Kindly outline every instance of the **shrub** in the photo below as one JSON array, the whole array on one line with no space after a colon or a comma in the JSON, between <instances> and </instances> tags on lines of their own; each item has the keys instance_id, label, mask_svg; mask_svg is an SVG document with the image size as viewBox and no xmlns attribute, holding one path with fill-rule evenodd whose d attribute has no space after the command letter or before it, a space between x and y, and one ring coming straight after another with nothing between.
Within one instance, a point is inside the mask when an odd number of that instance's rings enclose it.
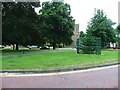
<instances>
[{"instance_id":1,"label":"shrub","mask_svg":"<svg viewBox=\"0 0 120 90\"><path fill-rule=\"evenodd\" d=\"M95 53L95 45L96 45L95 41L95 37L94 37L90 35L86 35L85 37L81 37L80 40L80 49L81 49L83 54L91 54Z\"/></svg>"}]
</instances>

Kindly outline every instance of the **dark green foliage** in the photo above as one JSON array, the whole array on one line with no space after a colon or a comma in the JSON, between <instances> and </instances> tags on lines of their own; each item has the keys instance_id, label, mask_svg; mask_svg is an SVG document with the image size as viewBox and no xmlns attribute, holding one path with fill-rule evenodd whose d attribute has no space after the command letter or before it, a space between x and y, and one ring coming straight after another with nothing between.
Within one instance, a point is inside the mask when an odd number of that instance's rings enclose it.
<instances>
[{"instance_id":1,"label":"dark green foliage","mask_svg":"<svg viewBox=\"0 0 120 90\"><path fill-rule=\"evenodd\" d=\"M71 44L72 42L71 37L73 34L75 21L74 21L72 16L69 14L71 13L70 6L67 4L62 3L64 2L45 2L42 4L42 8L39 15L35 12L35 7L40 7L40 3L38 2L3 2L2 5L2 19L3 40L3 44L6 45L15 44L17 45L16 48L17 49L19 48L18 45L24 45L24 46L29 45L35 45L44 46L44 45L46 42L52 44L52 45L55 50L56 45L59 44L63 43L64 44Z\"/></svg>"},{"instance_id":2,"label":"dark green foliage","mask_svg":"<svg viewBox=\"0 0 120 90\"><path fill-rule=\"evenodd\" d=\"M39 28L37 27L38 23L38 18L37 14L34 9L36 7L40 7L40 4L37 2L2 2L2 26L3 40L2 40L4 45L16 44L16 45L20 44L21 45L29 45L36 44L40 43L41 38L40 37ZM18 47L15 48L18 49Z\"/></svg>"},{"instance_id":3,"label":"dark green foliage","mask_svg":"<svg viewBox=\"0 0 120 90\"><path fill-rule=\"evenodd\" d=\"M101 39L101 43L102 45L100 46L105 47L111 42L113 43L117 41L116 40L115 31L113 27L112 26L116 23L114 23L109 19L108 19L106 15L105 16L102 10L97 10L96 14L94 16L89 23L87 30L87 34L91 34L93 36L102 38Z\"/></svg>"},{"instance_id":4,"label":"dark green foliage","mask_svg":"<svg viewBox=\"0 0 120 90\"><path fill-rule=\"evenodd\" d=\"M46 40L47 42L52 44L54 50L56 48L56 44L62 44L60 43L67 44L71 44L72 42L71 38L73 34L75 21L74 21L72 16L69 14L71 13L70 6L67 4L62 3L64 2L43 2L42 5L42 9L40 11L40 15L39 15L42 19L43 20L42 23L43 21L42 26L43 26L42 29L43 36Z\"/></svg>"},{"instance_id":5,"label":"dark green foliage","mask_svg":"<svg viewBox=\"0 0 120 90\"><path fill-rule=\"evenodd\" d=\"M120 23L117 27L117 31L119 35L120 33Z\"/></svg>"},{"instance_id":6,"label":"dark green foliage","mask_svg":"<svg viewBox=\"0 0 120 90\"><path fill-rule=\"evenodd\" d=\"M80 54L80 53L87 54L94 54L95 53L99 55L100 53L101 55L101 38L99 37L95 37L90 34L85 34L82 32L80 32L80 36L78 40L77 41L77 53ZM79 43L78 41L79 39Z\"/></svg>"},{"instance_id":7,"label":"dark green foliage","mask_svg":"<svg viewBox=\"0 0 120 90\"><path fill-rule=\"evenodd\" d=\"M80 38L79 36L80 42L80 51L81 49L80 53L87 54L91 54L95 53L96 46L95 37L91 36L93 35L87 34L85 34L82 30L80 33Z\"/></svg>"},{"instance_id":8,"label":"dark green foliage","mask_svg":"<svg viewBox=\"0 0 120 90\"><path fill-rule=\"evenodd\" d=\"M117 42L118 45L117 45L120 50L120 23L117 27L117 40L118 44Z\"/></svg>"},{"instance_id":9,"label":"dark green foliage","mask_svg":"<svg viewBox=\"0 0 120 90\"><path fill-rule=\"evenodd\" d=\"M82 31L80 31L80 36L78 37L82 37L80 38L85 37L85 33Z\"/></svg>"},{"instance_id":10,"label":"dark green foliage","mask_svg":"<svg viewBox=\"0 0 120 90\"><path fill-rule=\"evenodd\" d=\"M96 38L90 35L85 35L85 36L80 38L80 49L81 49L83 54L91 54L95 53L96 44L95 39Z\"/></svg>"}]
</instances>

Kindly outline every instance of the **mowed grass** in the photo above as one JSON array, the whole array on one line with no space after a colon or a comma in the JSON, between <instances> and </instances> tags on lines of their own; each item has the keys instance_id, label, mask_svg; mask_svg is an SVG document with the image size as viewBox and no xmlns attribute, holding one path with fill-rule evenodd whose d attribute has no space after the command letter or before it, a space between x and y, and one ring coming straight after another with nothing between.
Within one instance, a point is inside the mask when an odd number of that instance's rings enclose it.
<instances>
[{"instance_id":1,"label":"mowed grass","mask_svg":"<svg viewBox=\"0 0 120 90\"><path fill-rule=\"evenodd\" d=\"M13 55L18 54L22 54L24 52L25 53L29 53L39 51L41 50L32 49L34 50L24 49L23 48L18 51L14 50L1 50L3 56L7 55L11 55L12 54Z\"/></svg>"},{"instance_id":2,"label":"mowed grass","mask_svg":"<svg viewBox=\"0 0 120 90\"><path fill-rule=\"evenodd\" d=\"M104 64L113 63L118 62L118 51L114 50L106 50L102 51L102 54L101 55L89 54L90 55L82 54L76 54L76 51L74 51L70 50L72 51L56 52L51 52L40 54L29 55L23 56L10 57L2 58L2 70L42 70L55 69L64 68L81 67L92 66Z\"/></svg>"}]
</instances>

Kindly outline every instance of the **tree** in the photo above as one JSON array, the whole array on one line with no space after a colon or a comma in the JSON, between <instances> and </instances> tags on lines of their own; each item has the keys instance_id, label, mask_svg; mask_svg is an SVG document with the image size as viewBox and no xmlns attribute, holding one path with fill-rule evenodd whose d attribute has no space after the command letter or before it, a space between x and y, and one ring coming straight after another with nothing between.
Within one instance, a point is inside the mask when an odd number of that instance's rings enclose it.
<instances>
[{"instance_id":1,"label":"tree","mask_svg":"<svg viewBox=\"0 0 120 90\"><path fill-rule=\"evenodd\" d=\"M87 54L91 54L95 53L95 45L96 47L95 37L89 34L85 34L82 30L80 33L80 38L79 36L80 42L80 48L82 52L82 53Z\"/></svg>"},{"instance_id":2,"label":"tree","mask_svg":"<svg viewBox=\"0 0 120 90\"><path fill-rule=\"evenodd\" d=\"M40 7L40 3L38 2L2 2L2 29L3 37L2 35L3 40L3 44L5 45L16 44L16 50L20 49L18 48L18 44L25 45L32 44L36 44L40 43L41 38L40 37L39 29L38 24L38 19L39 19L36 12L35 12L34 8L36 7Z\"/></svg>"},{"instance_id":3,"label":"tree","mask_svg":"<svg viewBox=\"0 0 120 90\"><path fill-rule=\"evenodd\" d=\"M47 42L51 43L53 47L54 50L56 48L56 44L60 44L61 43L66 44L70 44L72 43L72 39L71 38L73 34L74 29L75 21L71 15L70 16L71 11L70 6L71 5L65 4L62 2L43 2L42 5L42 9L40 11L40 15L43 19L43 30L42 28L43 32L42 30L44 36L42 37L46 38Z\"/></svg>"},{"instance_id":4,"label":"tree","mask_svg":"<svg viewBox=\"0 0 120 90\"><path fill-rule=\"evenodd\" d=\"M82 31L80 31L80 37L79 35L80 38L85 37L86 34Z\"/></svg>"},{"instance_id":5,"label":"tree","mask_svg":"<svg viewBox=\"0 0 120 90\"><path fill-rule=\"evenodd\" d=\"M95 37L88 35L86 35L81 41L81 49L84 54L91 54L95 53L95 45L96 47Z\"/></svg>"},{"instance_id":6,"label":"tree","mask_svg":"<svg viewBox=\"0 0 120 90\"><path fill-rule=\"evenodd\" d=\"M117 27L117 36L118 48L120 48L120 23Z\"/></svg>"},{"instance_id":7,"label":"tree","mask_svg":"<svg viewBox=\"0 0 120 90\"><path fill-rule=\"evenodd\" d=\"M114 43L116 40L115 32L113 27L112 27L115 23L111 21L113 20L108 19L106 15L104 15L103 11L98 9L96 13L89 23L87 29L87 34L91 34L93 36L102 38L101 39L101 43L102 45L100 46L104 47L111 42Z\"/></svg>"},{"instance_id":8,"label":"tree","mask_svg":"<svg viewBox=\"0 0 120 90\"><path fill-rule=\"evenodd\" d=\"M117 31L119 35L120 33L120 23L117 27Z\"/></svg>"}]
</instances>

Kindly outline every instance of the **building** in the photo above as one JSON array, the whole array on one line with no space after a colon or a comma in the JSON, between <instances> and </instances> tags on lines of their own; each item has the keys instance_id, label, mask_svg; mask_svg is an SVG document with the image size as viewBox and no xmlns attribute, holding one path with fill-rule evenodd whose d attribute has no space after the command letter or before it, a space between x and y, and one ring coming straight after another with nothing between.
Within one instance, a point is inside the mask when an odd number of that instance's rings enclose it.
<instances>
[{"instance_id":1,"label":"building","mask_svg":"<svg viewBox=\"0 0 120 90\"><path fill-rule=\"evenodd\" d=\"M73 48L76 48L77 45L76 42L79 37L79 24L75 24L74 33L74 35L72 37L73 42L72 45Z\"/></svg>"}]
</instances>

